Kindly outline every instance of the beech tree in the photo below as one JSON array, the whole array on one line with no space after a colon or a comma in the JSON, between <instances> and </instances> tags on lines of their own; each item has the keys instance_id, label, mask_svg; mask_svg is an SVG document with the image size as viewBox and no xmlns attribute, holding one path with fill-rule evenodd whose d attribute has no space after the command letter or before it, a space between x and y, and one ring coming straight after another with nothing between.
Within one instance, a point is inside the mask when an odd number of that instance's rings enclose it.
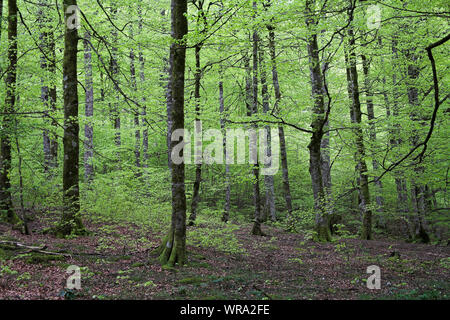
<instances>
[{"instance_id":1,"label":"beech tree","mask_svg":"<svg viewBox=\"0 0 450 320\"><path fill-rule=\"evenodd\" d=\"M171 97L172 101L171 108L171 135L178 129L184 129L184 98L185 76L186 49L185 36L188 32L188 23L185 15L187 12L187 0L172 0L171 5L172 37L174 42L171 46L170 64L171 64L170 84ZM185 163L175 164L170 157L171 166L172 184L172 220L170 229L167 236L164 239L160 248L160 260L162 264L167 264L170 266L177 264L181 266L186 262L186 216L185 173ZM171 139L170 150L179 142Z\"/></svg>"},{"instance_id":2,"label":"beech tree","mask_svg":"<svg viewBox=\"0 0 450 320\"><path fill-rule=\"evenodd\" d=\"M63 173L63 209L62 218L57 233L63 236L71 234L79 234L84 232L84 227L80 215L79 165L79 144L78 95L77 56L78 44L78 36L77 27L72 19L74 14L78 14L76 0L64 0L65 22L63 73L64 111L64 133L63 142L64 150Z\"/></svg>"}]
</instances>

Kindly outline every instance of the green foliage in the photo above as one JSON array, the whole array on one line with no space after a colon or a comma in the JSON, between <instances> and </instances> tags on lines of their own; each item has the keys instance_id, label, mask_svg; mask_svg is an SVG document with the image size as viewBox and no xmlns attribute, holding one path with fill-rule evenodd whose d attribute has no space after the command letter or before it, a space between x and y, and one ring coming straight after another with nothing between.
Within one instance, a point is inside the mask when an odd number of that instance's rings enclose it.
<instances>
[{"instance_id":1,"label":"green foliage","mask_svg":"<svg viewBox=\"0 0 450 320\"><path fill-rule=\"evenodd\" d=\"M221 222L209 219L199 218L197 224L203 226L189 230L189 235L187 239L187 244L190 245L200 247L211 247L223 252L231 254L246 254L245 248L239 242L233 232L241 228L237 225L229 224L224 224Z\"/></svg>"}]
</instances>

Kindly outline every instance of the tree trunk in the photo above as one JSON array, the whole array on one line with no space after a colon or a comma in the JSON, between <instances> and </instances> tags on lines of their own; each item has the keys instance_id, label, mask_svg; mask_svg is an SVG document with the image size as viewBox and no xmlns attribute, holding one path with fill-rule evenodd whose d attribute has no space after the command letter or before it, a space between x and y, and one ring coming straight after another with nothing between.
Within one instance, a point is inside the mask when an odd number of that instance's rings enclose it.
<instances>
[{"instance_id":1,"label":"tree trunk","mask_svg":"<svg viewBox=\"0 0 450 320\"><path fill-rule=\"evenodd\" d=\"M140 148L141 144L141 136L139 116L139 112L135 110L134 115L135 137L135 147L134 151L135 157L135 164L137 168L141 168L141 152ZM138 92L136 77L135 56L134 49L131 47L129 56L130 60L130 69L131 87L136 94ZM131 39L133 36L132 24L130 27L130 33ZM137 176L141 176L141 173L138 173Z\"/></svg>"},{"instance_id":2,"label":"tree trunk","mask_svg":"<svg viewBox=\"0 0 450 320\"><path fill-rule=\"evenodd\" d=\"M92 69L92 56L91 49L90 45L91 37L90 31L86 31L84 35L85 38L84 43L84 58L85 80L85 112L86 122L85 127L84 164L85 172L84 174L86 181L90 182L93 178L94 170L92 162L93 154L93 126L92 122L94 103L93 78Z\"/></svg>"},{"instance_id":3,"label":"tree trunk","mask_svg":"<svg viewBox=\"0 0 450 320\"><path fill-rule=\"evenodd\" d=\"M254 222L253 227L251 233L254 235L264 235L261 229L262 218L261 215L261 202L259 180L259 164L256 158L256 162L253 167L254 182L253 183L253 200L255 209L254 216ZM253 35L253 95L251 115L257 114L258 110L258 59L259 59L258 55L259 37L258 32L254 30ZM257 7L257 3L255 0L253 3L253 8L256 13ZM257 124L255 124L252 126L256 131L257 127ZM249 144L252 144L252 141L249 141ZM254 143L257 144L256 140Z\"/></svg>"},{"instance_id":4,"label":"tree trunk","mask_svg":"<svg viewBox=\"0 0 450 320\"><path fill-rule=\"evenodd\" d=\"M202 129L200 123L200 105L201 69L201 59L200 52L203 44L199 43L195 45L195 55L196 67L194 77L195 86L194 90L195 108L195 137L197 137L195 140L195 148L194 146L195 153L194 157L196 166L195 173L195 179L193 187L193 195L191 205L191 213L189 217L189 224L190 226L194 225L197 214L197 210L200 199L200 187L202 170L202 166L201 141ZM197 154L199 150L201 154Z\"/></svg>"},{"instance_id":5,"label":"tree trunk","mask_svg":"<svg viewBox=\"0 0 450 320\"><path fill-rule=\"evenodd\" d=\"M350 110L352 123L355 124L355 143L356 147L355 158L356 165L359 173L359 190L360 194L359 198L360 202L359 207L363 222L361 233L361 238L367 240L372 240L372 212L370 208L370 197L367 170L367 166L365 160L365 149L363 137L363 132L361 127L362 117L358 79L357 67L356 64L355 40L352 26L348 28L348 48L346 56L347 63L348 89L350 96L351 103Z\"/></svg>"},{"instance_id":6,"label":"tree trunk","mask_svg":"<svg viewBox=\"0 0 450 320\"><path fill-rule=\"evenodd\" d=\"M225 162L225 198L224 211L222 217L222 222L228 222L229 218L230 208L231 193L230 176L230 166L226 160ZM227 159L226 142L227 140L225 126L225 118L226 120L224 101L224 95L223 82L222 79L219 83L219 100L221 119L221 127L223 134L223 141L224 159Z\"/></svg>"},{"instance_id":7,"label":"tree trunk","mask_svg":"<svg viewBox=\"0 0 450 320\"><path fill-rule=\"evenodd\" d=\"M12 156L11 149L11 137L14 117L12 113L15 111L17 76L17 14L18 12L16 0L8 0L8 68L5 81L6 91L4 113L2 121L2 128L0 144L0 162L1 166L0 179L0 214L6 214L6 221L12 224L16 224L20 221L14 210L12 200L10 176Z\"/></svg>"},{"instance_id":8,"label":"tree trunk","mask_svg":"<svg viewBox=\"0 0 450 320\"><path fill-rule=\"evenodd\" d=\"M370 130L369 132L372 145L372 150L376 150L376 145L377 139L375 123L374 124L375 118L374 111L373 96L371 88L370 79L369 75L370 63L366 56L362 55L363 70L364 76L364 84L366 93L367 109L367 113L370 126ZM377 222L380 227L384 227L385 224L383 218L383 206L384 200L382 194L383 188L381 180L376 176L374 176L375 182L377 189L376 196L375 200L377 205L376 209L377 215ZM375 153L376 152L372 151L373 155L372 154L373 159L372 161L373 171L376 172L379 168L378 162L375 158Z\"/></svg>"},{"instance_id":9,"label":"tree trunk","mask_svg":"<svg viewBox=\"0 0 450 320\"><path fill-rule=\"evenodd\" d=\"M41 99L46 113L56 110L56 87L52 78L54 77L56 69L54 36L52 31L45 31L40 33L39 38L40 42L39 45L41 53L41 62L40 66L42 70L41 85ZM57 141L55 133L47 128L43 130L44 173L49 173L49 170L57 166ZM47 12L46 14L48 2L40 0L39 4L38 19L38 23L41 30L46 30L52 27L48 24L52 21ZM53 119L52 122L53 126L56 127L57 123ZM49 83L53 83L50 88ZM55 127L52 131L55 131Z\"/></svg>"},{"instance_id":10,"label":"tree trunk","mask_svg":"<svg viewBox=\"0 0 450 320\"><path fill-rule=\"evenodd\" d=\"M64 133L63 142L64 150L63 173L63 215L57 233L60 236L65 236L71 234L77 234L84 233L84 229L80 215L79 182L79 134L77 76L77 52L78 36L77 29L73 27L69 27L68 21L71 17L71 13L67 13L68 6L77 6L77 0L64 0L65 24L65 34L64 39L65 43L63 63L64 118Z\"/></svg>"},{"instance_id":11,"label":"tree trunk","mask_svg":"<svg viewBox=\"0 0 450 320\"><path fill-rule=\"evenodd\" d=\"M173 101L171 113L172 123L171 133L178 129L184 129L184 98L185 76L186 48L186 44L182 39L188 32L188 25L186 16L187 10L187 0L171 0L172 37L177 41L171 45L171 67L172 71L171 76L171 94ZM171 163L172 185L172 222L170 230L163 242L160 248L160 262L165 265L172 267L176 264L183 266L186 260L186 207L185 184L185 167L184 163L179 164ZM178 144L178 141L171 141L170 150Z\"/></svg>"},{"instance_id":12,"label":"tree trunk","mask_svg":"<svg viewBox=\"0 0 450 320\"><path fill-rule=\"evenodd\" d=\"M312 182L313 195L314 199L314 206L316 213L315 221L316 227L316 241L331 241L331 234L328 219L328 213L324 204L325 196L323 185L321 151L321 147L325 117L324 95L325 91L323 85L323 78L320 63L317 38L316 22L316 18L312 12L316 2L313 0L307 0L305 5L306 21L308 32L307 44L309 60L310 75L312 90L312 97L314 102L313 109L313 114L311 126L313 133L308 147L310 154L310 167L309 169Z\"/></svg>"},{"instance_id":13,"label":"tree trunk","mask_svg":"<svg viewBox=\"0 0 450 320\"><path fill-rule=\"evenodd\" d=\"M263 215L263 221L267 221L267 215L271 216L270 217L271 221L276 221L275 195L274 184L274 175L264 175L265 193L265 209ZM264 54L264 50L259 50L259 66L261 74L261 85L262 87L261 94L263 101L263 111L265 114L269 113L269 97L267 81L267 76L265 68ZM267 148L266 152L268 157L272 157L271 142L271 130L270 126L266 126L265 128L267 132ZM270 163L265 165L270 168L272 164Z\"/></svg>"},{"instance_id":14,"label":"tree trunk","mask_svg":"<svg viewBox=\"0 0 450 320\"><path fill-rule=\"evenodd\" d=\"M146 111L146 100L145 95L142 98L143 108L141 114L141 124L143 128L142 137L142 150L143 156L142 167L147 169L148 165L149 156L148 151L148 143L149 143L147 126L146 119L147 112ZM139 73L141 85L145 85L145 62L141 43L139 41L138 46L138 56L139 64L140 68ZM142 34L143 25L142 18L142 14L140 5L141 1L138 6L138 13L139 19L138 26L139 34Z\"/></svg>"},{"instance_id":15,"label":"tree trunk","mask_svg":"<svg viewBox=\"0 0 450 320\"><path fill-rule=\"evenodd\" d=\"M278 129L279 133L280 145L280 155L282 168L283 186L284 195L286 204L286 208L288 212L287 216L288 220L291 218L292 212L292 199L290 189L289 176L287 156L286 143L285 135L283 126L279 126ZM269 48L272 67L272 81L274 89L275 99L275 103L274 108L275 112L278 112L280 102L282 97L278 77L278 72L276 60L276 47L274 27L271 23L267 27L269 31Z\"/></svg>"},{"instance_id":16,"label":"tree trunk","mask_svg":"<svg viewBox=\"0 0 450 320\"><path fill-rule=\"evenodd\" d=\"M327 210L329 219L329 226L332 233L334 229L333 227L334 221L334 208L332 192L331 168L330 149L330 133L328 132L325 134L323 134L321 144L321 152L322 174L322 181L324 190L326 210ZM325 62L322 68L323 77L324 85L324 90L326 90L327 86L325 78L325 74L327 70L328 66ZM329 129L329 121L326 121L323 127L324 131ZM329 112L330 110L324 109L325 112Z\"/></svg>"},{"instance_id":17,"label":"tree trunk","mask_svg":"<svg viewBox=\"0 0 450 320\"><path fill-rule=\"evenodd\" d=\"M424 243L429 243L430 238L426 230L425 213L426 215L426 203L425 196L426 198L425 185L418 182L424 173L425 170L422 164L416 164L415 169L416 177L412 179L411 184L413 208L415 212L414 226L414 237ZM418 122L422 120L417 110L420 104L419 99L419 92L416 86L416 82L419 77L420 71L417 61L418 59L416 55L412 54L407 54L407 59L411 62L408 66L408 85L407 91L409 104L413 108L410 117L413 123ZM413 129L411 140L412 146L416 147L420 139L419 134L416 129ZM420 126L424 126L422 122ZM416 51L413 48L412 51Z\"/></svg>"},{"instance_id":18,"label":"tree trunk","mask_svg":"<svg viewBox=\"0 0 450 320\"><path fill-rule=\"evenodd\" d=\"M411 235L410 229L408 221L409 217L409 211L407 185L407 181L403 176L403 172L400 170L395 170L395 181L397 193L397 211L401 213L403 220L407 223L406 227L405 234L409 236ZM398 105L399 96L397 78L398 67L399 61L398 56L397 41L394 37L392 41L392 53L393 57L392 64L394 67L392 78L392 85L393 89L392 94L393 98L392 107L392 114L389 106L389 102L386 93L385 98L387 116L391 121L395 123L396 119L399 115L399 103ZM390 138L389 142L392 148L398 148L402 143L402 139L398 138L401 129L398 124L394 124L389 132Z\"/></svg>"},{"instance_id":19,"label":"tree trunk","mask_svg":"<svg viewBox=\"0 0 450 320\"><path fill-rule=\"evenodd\" d=\"M116 47L118 40L118 35L117 31L114 27L111 33L112 40L113 45L111 49L110 66L110 73L113 83L114 90L117 92L119 91L118 85L118 81L117 77L119 72L118 57L118 48ZM120 167L121 158L120 154L121 140L121 125L120 108L118 102L120 98L117 95L114 102L111 105L111 114L115 131L115 139L114 139L117 150L117 158ZM117 9L113 3L111 6L111 17L114 18L117 13Z\"/></svg>"}]
</instances>

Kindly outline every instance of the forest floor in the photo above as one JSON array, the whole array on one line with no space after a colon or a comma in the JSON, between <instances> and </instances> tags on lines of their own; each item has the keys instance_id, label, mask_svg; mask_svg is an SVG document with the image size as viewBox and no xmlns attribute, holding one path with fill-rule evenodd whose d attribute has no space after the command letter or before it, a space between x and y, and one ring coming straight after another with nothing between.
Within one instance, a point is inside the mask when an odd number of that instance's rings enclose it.
<instances>
[{"instance_id":1,"label":"forest floor","mask_svg":"<svg viewBox=\"0 0 450 320\"><path fill-rule=\"evenodd\" d=\"M162 269L152 251L160 244L161 234L153 234L144 228L132 225L105 223L86 223L88 229L95 235L62 240L39 232L43 227L38 221L31 227L36 231L30 236L25 236L5 225L0 225L0 257L0 299L156 299L160 300L177 299L196 300L217 299L284 299L450 299L450 248L445 246L414 244L390 240L365 241L354 239L340 239L330 243L318 243L304 240L302 235L289 233L273 227L262 227L268 236L260 237L250 236L250 224L235 227L233 232L243 251L236 253L224 253L212 247L188 245L188 265L171 270ZM81 267L81 290L64 290L69 274L65 271L70 264ZM369 290L366 285L368 277L367 268L370 264L381 267L381 289ZM53 255L40 253L17 247L5 241L17 242L31 246L47 245L45 251L58 252L66 255ZM200 225L188 228L188 233L197 228L208 234L208 227Z\"/></svg>"}]
</instances>

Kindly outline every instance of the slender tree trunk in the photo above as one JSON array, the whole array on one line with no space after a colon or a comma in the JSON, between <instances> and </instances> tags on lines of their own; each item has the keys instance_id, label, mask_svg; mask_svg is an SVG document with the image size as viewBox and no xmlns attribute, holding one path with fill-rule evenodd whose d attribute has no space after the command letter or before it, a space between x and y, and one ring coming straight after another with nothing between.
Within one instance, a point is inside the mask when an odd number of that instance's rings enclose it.
<instances>
[{"instance_id":1,"label":"slender tree trunk","mask_svg":"<svg viewBox=\"0 0 450 320\"><path fill-rule=\"evenodd\" d=\"M0 45L1 43L2 27L3 11L3 0L0 0ZM0 67L0 72L1 70L1 65Z\"/></svg>"},{"instance_id":2,"label":"slender tree trunk","mask_svg":"<svg viewBox=\"0 0 450 320\"><path fill-rule=\"evenodd\" d=\"M332 233L333 233L333 224L335 223L334 210L333 198L332 191L331 166L330 151L330 133L328 132L325 134L323 134L321 144L322 181L324 190L326 210L327 210L329 219L329 226ZM322 68L322 71L324 83L324 89L326 93L327 84L325 78L325 74L329 64L325 63ZM329 121L326 121L323 127L323 130L329 130ZM330 110L324 109L326 113Z\"/></svg>"},{"instance_id":3,"label":"slender tree trunk","mask_svg":"<svg viewBox=\"0 0 450 320\"><path fill-rule=\"evenodd\" d=\"M200 202L200 186L202 179L202 156L196 153L201 150L201 134L202 136L200 121L200 105L201 94L200 94L202 74L201 61L201 51L204 44L203 38L201 39L195 46L195 55L196 67L194 75L195 83L194 93L195 103L195 112L196 116L195 123L195 143L196 144L195 148L196 152L194 157L196 166L195 175L195 181L193 187L193 196L191 204L191 214L189 218L189 225L194 225L197 214L197 209ZM204 25L200 31L198 31L201 36L204 37L207 31L207 18L203 8L204 2L205 1L201 0L197 2L198 13L197 11L197 26L200 26L203 21Z\"/></svg>"},{"instance_id":4,"label":"slender tree trunk","mask_svg":"<svg viewBox=\"0 0 450 320\"><path fill-rule=\"evenodd\" d=\"M267 215L271 216L270 217L271 221L276 221L275 195L274 184L274 175L265 175L264 178L266 200L265 205L265 209L263 215L263 221L267 221ZM267 81L267 76L265 68L264 54L264 50L259 50L259 64L261 75L261 85L262 87L261 94L263 101L263 111L265 114L269 113L269 97ZM265 128L267 132L267 156L270 157L272 156L271 143L271 130L270 126L266 126ZM270 169L271 163L267 164Z\"/></svg>"},{"instance_id":5,"label":"slender tree trunk","mask_svg":"<svg viewBox=\"0 0 450 320\"><path fill-rule=\"evenodd\" d=\"M50 111L54 113L57 111L57 100L56 77L56 48L54 34L51 30L48 34L48 49L50 60L48 63L48 71L50 75L51 79L51 84L49 88L49 95ZM58 123L56 119L52 118L51 122L52 128L50 131L50 152L51 156L50 167L54 168L58 167L58 138L57 133Z\"/></svg>"},{"instance_id":6,"label":"slender tree trunk","mask_svg":"<svg viewBox=\"0 0 450 320\"><path fill-rule=\"evenodd\" d=\"M141 142L141 136L139 116L139 112L136 111L134 114L135 137L135 148L134 152L135 156L135 164L137 168L141 168L141 148L140 150ZM138 90L137 85L136 77L135 56L134 49L131 47L129 56L130 60L130 67L131 83L131 87L136 94ZM133 34L132 26L130 26L130 32L132 38ZM141 174L139 172L138 176Z\"/></svg>"},{"instance_id":7,"label":"slender tree trunk","mask_svg":"<svg viewBox=\"0 0 450 320\"><path fill-rule=\"evenodd\" d=\"M18 48L17 41L17 14L18 12L16 0L8 0L8 68L5 81L6 91L4 113L2 121L2 127L0 145L0 162L1 166L0 179L0 214L6 214L6 221L12 224L17 224L19 219L13 208L10 177L12 156L11 149L11 139L12 127L14 118L13 113L15 109L17 77L17 52Z\"/></svg>"},{"instance_id":8,"label":"slender tree trunk","mask_svg":"<svg viewBox=\"0 0 450 320\"><path fill-rule=\"evenodd\" d=\"M118 48L116 47L118 39L118 35L117 30L113 28L111 35L113 45L111 49L110 66L110 72L113 83L114 90L117 92L119 91L118 84L118 75L119 71L118 58ZM121 156L120 157L121 138L121 123L120 108L118 102L121 98L117 95L115 101L111 105L111 115L113 120L113 124L115 131L115 139L114 139L117 150L117 158L120 164ZM116 5L112 4L111 7L111 15L113 19L116 15L117 11Z\"/></svg>"},{"instance_id":9,"label":"slender tree trunk","mask_svg":"<svg viewBox=\"0 0 450 320\"><path fill-rule=\"evenodd\" d=\"M415 213L414 226L415 224L414 233L414 237L424 243L428 243L430 239L427 231L425 219L426 209L426 199L425 185L424 185L418 181L424 173L424 166L420 164L415 166L416 177L412 179L411 184L412 198L413 206ZM407 54L407 59L411 62L408 66L408 86L407 90L409 103L412 108L412 111L410 117L413 123L418 122L422 120L417 110L419 104L419 92L416 86L416 82L419 77L420 71L419 67L417 64L418 57L413 54ZM413 129L411 140L412 145L414 148L418 144L420 139L419 134L416 129ZM416 51L413 48L412 51Z\"/></svg>"},{"instance_id":10,"label":"slender tree trunk","mask_svg":"<svg viewBox=\"0 0 450 320\"><path fill-rule=\"evenodd\" d=\"M142 167L147 169L148 165L149 156L148 151L148 145L149 141L148 136L148 132L146 120L147 111L146 110L146 100L145 95L142 98L143 108L141 114L141 124L143 128L142 135L142 151L143 155ZM141 85L145 85L145 63L144 56L142 48L142 45L139 41L138 46L138 57L140 69L139 74ZM138 13L139 19L138 26L139 34L142 34L143 26L141 7L141 0L138 6Z\"/></svg>"},{"instance_id":11,"label":"slender tree trunk","mask_svg":"<svg viewBox=\"0 0 450 320\"><path fill-rule=\"evenodd\" d=\"M93 178L94 170L92 162L93 154L93 125L92 120L94 108L94 95L92 67L92 56L91 49L90 45L91 37L90 31L86 31L84 35L85 38L84 43L84 58L85 80L85 112L86 122L84 130L85 134L84 157L84 164L85 172L84 174L86 181L90 182Z\"/></svg>"},{"instance_id":12,"label":"slender tree trunk","mask_svg":"<svg viewBox=\"0 0 450 320\"><path fill-rule=\"evenodd\" d=\"M290 219L292 214L292 199L290 190L289 175L287 156L286 143L285 135L283 126L279 126L278 129L279 133L280 145L280 155L282 168L283 186L284 195L286 204L286 208L288 212L287 218ZM269 33L269 48L272 67L272 81L274 89L275 99L275 103L274 108L275 112L278 112L279 104L282 97L278 77L278 73L276 59L276 47L274 27L273 24L267 26Z\"/></svg>"},{"instance_id":13,"label":"slender tree trunk","mask_svg":"<svg viewBox=\"0 0 450 320\"><path fill-rule=\"evenodd\" d=\"M193 195L191 205L191 213L189 217L189 225L194 225L197 214L197 210L200 199L200 187L202 171L202 166L201 143L201 139L198 138L194 140L196 144L195 149L195 162L196 166L195 173L195 179L193 187ZM197 44L195 47L195 52L196 68L194 76L195 80L194 96L195 100L195 112L196 116L195 123L195 129L194 127L196 137L201 137L202 133L201 131L202 129L200 123L200 105L201 67L201 59L200 61L201 44ZM198 148L201 154L197 154L197 150Z\"/></svg>"},{"instance_id":14,"label":"slender tree trunk","mask_svg":"<svg viewBox=\"0 0 450 320\"><path fill-rule=\"evenodd\" d=\"M315 221L316 227L316 241L331 241L331 232L329 226L329 219L325 204L325 195L323 185L321 151L321 147L325 117L324 95L325 91L323 85L323 77L320 65L320 61L318 48L316 24L316 18L313 14L313 9L315 6L315 0L307 0L305 8L306 18L306 24L308 29L308 33L307 43L309 60L310 74L312 89L312 96L314 103L313 110L313 114L311 126L313 133L308 147L310 154L310 167L309 169L312 183L314 202L314 206L316 213Z\"/></svg>"},{"instance_id":15,"label":"slender tree trunk","mask_svg":"<svg viewBox=\"0 0 450 320\"><path fill-rule=\"evenodd\" d=\"M59 226L58 235L63 236L75 233L75 234L84 233L84 227L81 220L80 213L79 184L79 128L78 111L77 68L77 55L78 33L76 27L69 27L69 20L71 17L71 12L67 13L68 6L77 6L77 0L64 0L65 24L65 34L64 39L65 43L63 65L64 111L64 135L63 140L64 150L63 173L63 213L61 222Z\"/></svg>"},{"instance_id":16,"label":"slender tree trunk","mask_svg":"<svg viewBox=\"0 0 450 320\"><path fill-rule=\"evenodd\" d=\"M171 113L172 123L171 133L178 129L184 129L184 98L185 76L186 48L186 44L182 39L188 32L188 25L186 16L187 10L187 0L172 0L171 4L172 30L172 37L177 41L171 45L171 71L171 94L173 101ZM186 260L186 207L185 184L185 167L184 163L179 164L171 163L172 183L172 223L169 233L163 241L160 250L160 260L162 264L166 264L172 267L176 264L183 266ZM178 144L178 141L171 141L170 150Z\"/></svg>"},{"instance_id":17,"label":"slender tree trunk","mask_svg":"<svg viewBox=\"0 0 450 320\"><path fill-rule=\"evenodd\" d=\"M394 71L392 77L392 85L393 89L392 94L393 98L392 117L393 122L395 123L391 132L391 138L390 142L391 146L396 148L400 147L403 139L399 138L401 127L395 122L399 115L399 96L397 79L398 65L400 63L398 55L398 48L397 50L398 42L395 36L392 42L392 51L393 59L392 63L394 67ZM407 180L403 177L404 173L400 170L395 171L395 181L397 193L397 200L398 210L402 215L404 220L407 224L406 229L406 233L410 236L409 217L409 211L407 185ZM388 116L390 116L390 112L387 108Z\"/></svg>"},{"instance_id":18,"label":"slender tree trunk","mask_svg":"<svg viewBox=\"0 0 450 320\"><path fill-rule=\"evenodd\" d=\"M41 66L43 76L41 76L41 100L43 104L45 112L48 112L49 106L49 90L47 76L47 64L48 50L47 52L48 44L48 36L46 31L40 33L39 38L40 43L39 44L41 51L45 52L45 55L41 53L40 64L40 68ZM43 142L44 164L44 172L48 174L51 159L49 130L44 128L43 133ZM39 5L38 18L39 28L42 30L46 30L47 24L45 13L47 8L43 8L46 3L41 0L38 5Z\"/></svg>"},{"instance_id":19,"label":"slender tree trunk","mask_svg":"<svg viewBox=\"0 0 450 320\"><path fill-rule=\"evenodd\" d=\"M46 113L53 112L56 110L56 87L53 79L56 69L55 45L53 31L42 31L39 36L41 55L41 62L40 66L42 70L41 85L41 99ZM46 128L43 131L44 173L49 173L50 168L53 168L57 166L57 139L54 132L56 128L50 130ZM46 30L50 28L51 17L49 18L47 2L41 0L39 3L38 20L39 26L41 30ZM51 120L54 127L56 126L55 120Z\"/></svg>"},{"instance_id":20,"label":"slender tree trunk","mask_svg":"<svg viewBox=\"0 0 450 320\"><path fill-rule=\"evenodd\" d=\"M355 49L355 40L352 27L349 27L348 32L348 37L347 66L348 70L347 74L348 78L348 89L350 94L351 106L350 110L352 123L356 125L354 132L355 132L355 144L356 146L355 159L359 173L359 178L360 202L359 206L363 221L363 224L361 232L361 238L367 240L372 240L372 212L370 206L370 197L367 171L367 166L365 160L365 149L363 137L363 132L361 127L362 119L358 78Z\"/></svg>"},{"instance_id":21,"label":"slender tree trunk","mask_svg":"<svg viewBox=\"0 0 450 320\"><path fill-rule=\"evenodd\" d=\"M261 229L262 218L261 215L261 203L260 190L259 179L260 181L259 172L259 164L257 159L257 160L253 167L253 171L254 179L253 185L254 205L255 209L254 216L254 222L253 227L251 233L254 235L264 235ZM252 115L257 114L258 110L258 63L259 59L258 55L259 37L258 32L254 30L253 35L253 88ZM253 3L253 7L256 13L257 7L257 3L255 0ZM253 125L256 133L257 124ZM249 144L253 143L249 140ZM256 144L256 140L254 143Z\"/></svg>"},{"instance_id":22,"label":"slender tree trunk","mask_svg":"<svg viewBox=\"0 0 450 320\"><path fill-rule=\"evenodd\" d=\"M363 70L364 76L364 84L366 93L367 107L367 113L370 126L370 132L369 130L370 139L373 145L372 150L376 149L377 135L376 133L374 109L373 96L371 88L369 71L370 69L370 63L366 56L362 55ZM383 189L382 181L375 175L375 184L377 188L376 199L377 224L382 227L385 225L383 218L383 210L384 200L382 195ZM375 157L375 154L371 155L373 156L372 165L375 173L379 168L379 164ZM371 153L375 153L373 150Z\"/></svg>"},{"instance_id":23,"label":"slender tree trunk","mask_svg":"<svg viewBox=\"0 0 450 320\"><path fill-rule=\"evenodd\" d=\"M221 119L221 129L223 133L223 145L225 164L225 198L224 211L222 217L222 222L228 222L229 218L230 210L231 190L230 179L230 166L226 160L227 156L226 145L227 139L225 127L225 122L226 116L225 114L224 95L223 81L221 80L219 83L219 100Z\"/></svg>"}]
</instances>

